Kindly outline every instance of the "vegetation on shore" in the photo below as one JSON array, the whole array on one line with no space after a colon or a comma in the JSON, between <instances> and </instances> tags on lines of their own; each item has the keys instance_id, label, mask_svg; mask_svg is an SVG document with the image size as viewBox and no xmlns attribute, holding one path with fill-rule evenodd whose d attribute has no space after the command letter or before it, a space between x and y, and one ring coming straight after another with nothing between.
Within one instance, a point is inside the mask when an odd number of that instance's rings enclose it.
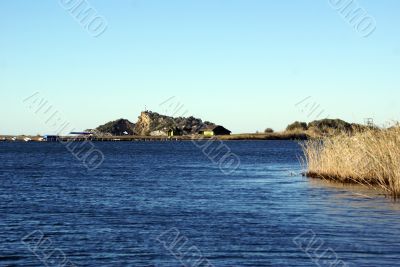
<instances>
[{"instance_id":1,"label":"vegetation on shore","mask_svg":"<svg viewBox=\"0 0 400 267\"><path fill-rule=\"evenodd\" d=\"M134 135L135 133L135 124L126 119L117 119L119 120L112 121L98 127L94 130L87 130L99 135L104 134L108 134L114 136L121 136L126 134L129 135Z\"/></svg>"},{"instance_id":2,"label":"vegetation on shore","mask_svg":"<svg viewBox=\"0 0 400 267\"><path fill-rule=\"evenodd\" d=\"M327 179L345 183L356 183L382 189L395 198L400 197L400 127L391 127L393 128L383 130L372 128L358 130L352 133L344 132L331 136L308 140L303 144L304 156L304 162L307 166L306 176L317 178Z\"/></svg>"},{"instance_id":3,"label":"vegetation on shore","mask_svg":"<svg viewBox=\"0 0 400 267\"><path fill-rule=\"evenodd\" d=\"M216 138L220 140L305 140L309 139L309 137L306 133L299 131L286 131L282 132L274 132L258 133L236 134L217 136Z\"/></svg>"},{"instance_id":4,"label":"vegetation on shore","mask_svg":"<svg viewBox=\"0 0 400 267\"><path fill-rule=\"evenodd\" d=\"M303 122L299 122L297 121L287 126L286 131L302 131L314 138L316 137L329 136L335 135L343 133L353 133L359 131L370 129L371 127L359 124L353 123L349 123L345 121L338 119L323 119L321 120L316 120L309 123Z\"/></svg>"}]
</instances>

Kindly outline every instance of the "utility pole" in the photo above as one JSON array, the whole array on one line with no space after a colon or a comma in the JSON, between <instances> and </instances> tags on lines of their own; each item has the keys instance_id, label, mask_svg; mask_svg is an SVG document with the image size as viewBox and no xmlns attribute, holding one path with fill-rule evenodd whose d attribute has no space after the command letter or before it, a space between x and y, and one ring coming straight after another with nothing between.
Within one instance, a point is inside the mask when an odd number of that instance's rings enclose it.
<instances>
[{"instance_id":1,"label":"utility pole","mask_svg":"<svg viewBox=\"0 0 400 267\"><path fill-rule=\"evenodd\" d=\"M369 127L374 127L374 122L373 118L365 118L364 121L365 125Z\"/></svg>"}]
</instances>

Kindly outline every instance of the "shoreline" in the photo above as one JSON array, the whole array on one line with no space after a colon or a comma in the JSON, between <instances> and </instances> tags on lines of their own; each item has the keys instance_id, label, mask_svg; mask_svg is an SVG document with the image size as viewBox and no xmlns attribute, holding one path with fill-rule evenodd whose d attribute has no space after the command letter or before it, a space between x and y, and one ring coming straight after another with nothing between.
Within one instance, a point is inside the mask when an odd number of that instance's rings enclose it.
<instances>
[{"instance_id":1,"label":"shoreline","mask_svg":"<svg viewBox=\"0 0 400 267\"><path fill-rule=\"evenodd\" d=\"M378 182L371 179L369 180L364 180L363 182L359 181L357 181L357 178L351 177L342 177L339 175L335 175L323 174L315 172L306 172L302 174L303 176L308 178L315 179L330 181L338 183L347 184L351 184L369 186L376 186L380 184Z\"/></svg>"},{"instance_id":2,"label":"shoreline","mask_svg":"<svg viewBox=\"0 0 400 267\"><path fill-rule=\"evenodd\" d=\"M175 136L171 137L161 136L139 136L135 135L125 136L59 136L59 141L83 141L106 142L116 142L139 141L202 141L202 140L206 141L212 139L223 141L252 141L275 140L306 140L311 139L309 135L305 133L281 132L280 133L256 134L243 134L221 135L210 137L206 137L198 135L194 136ZM6 135L0 135L0 141L7 142L52 142L50 141L45 141L42 136L36 136L22 135L18 136Z\"/></svg>"}]
</instances>

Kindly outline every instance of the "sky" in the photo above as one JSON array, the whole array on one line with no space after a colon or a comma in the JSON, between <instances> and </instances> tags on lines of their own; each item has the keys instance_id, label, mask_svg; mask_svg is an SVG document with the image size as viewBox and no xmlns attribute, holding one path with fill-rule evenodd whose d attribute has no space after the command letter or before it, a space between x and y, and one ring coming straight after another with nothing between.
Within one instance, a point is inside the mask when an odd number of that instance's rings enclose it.
<instances>
[{"instance_id":1,"label":"sky","mask_svg":"<svg viewBox=\"0 0 400 267\"><path fill-rule=\"evenodd\" d=\"M122 0L118 1L100 0L54 0L34 1L15 0L0 2L0 134L54 134L62 122L67 122L73 130L85 130L123 117L135 123L141 111L146 109L168 115L194 116L223 125L235 133L262 131L267 128L282 130L293 121L310 121L327 117L362 123L365 118L373 118L378 126L400 119L400 22L399 17L400 1L392 0L305 0L301 1L235 0ZM347 11L362 10L362 16L351 21L337 3L350 2ZM87 18L79 16L81 10L89 10ZM38 110L39 103L47 103L48 107ZM51 122L54 110L57 122Z\"/></svg>"}]
</instances>

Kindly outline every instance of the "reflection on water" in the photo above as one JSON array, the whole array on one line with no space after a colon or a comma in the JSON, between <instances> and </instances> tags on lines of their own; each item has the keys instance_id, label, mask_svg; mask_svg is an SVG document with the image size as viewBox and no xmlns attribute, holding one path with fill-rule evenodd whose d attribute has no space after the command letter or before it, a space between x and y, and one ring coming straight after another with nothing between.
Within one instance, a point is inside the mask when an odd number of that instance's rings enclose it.
<instances>
[{"instance_id":1,"label":"reflection on water","mask_svg":"<svg viewBox=\"0 0 400 267\"><path fill-rule=\"evenodd\" d=\"M331 193L329 196L332 203L340 204L346 201L350 205L355 208L364 208L379 209L383 206L390 210L394 210L400 213L400 203L388 196L384 190L378 188L365 185L357 184L348 184L335 182L330 180L316 179L310 179L306 178L308 179L308 184L311 190L325 190L330 189Z\"/></svg>"}]
</instances>

